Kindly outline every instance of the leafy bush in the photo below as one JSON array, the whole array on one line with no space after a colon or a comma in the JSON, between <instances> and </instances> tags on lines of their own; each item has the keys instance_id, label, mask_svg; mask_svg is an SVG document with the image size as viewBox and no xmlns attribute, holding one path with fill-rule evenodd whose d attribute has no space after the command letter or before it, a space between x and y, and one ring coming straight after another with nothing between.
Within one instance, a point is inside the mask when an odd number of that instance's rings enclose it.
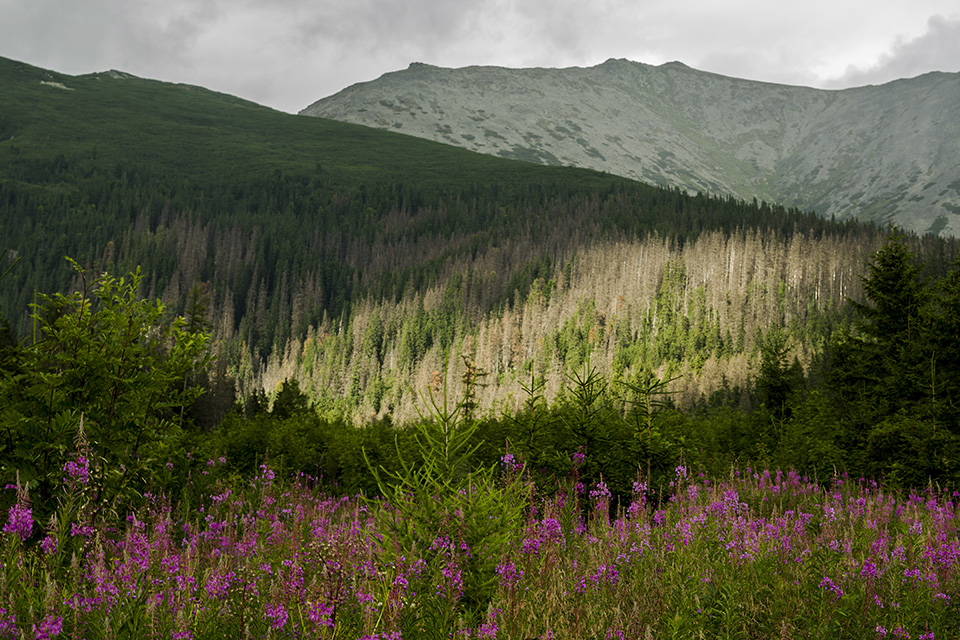
<instances>
[{"instance_id":1,"label":"leafy bush","mask_svg":"<svg viewBox=\"0 0 960 640\"><path fill-rule=\"evenodd\" d=\"M35 305L33 341L11 348L0 366L0 481L29 488L36 508L35 516L50 516L61 484L82 473L92 504L100 515L131 508L142 491L159 480L169 458L178 456L183 413L202 391L188 382L189 375L207 364L207 336L184 330L182 319L165 320L163 304L138 298L142 278L139 269L127 279L104 274L93 277L73 262L81 285L74 294L45 296Z\"/></svg>"}]
</instances>

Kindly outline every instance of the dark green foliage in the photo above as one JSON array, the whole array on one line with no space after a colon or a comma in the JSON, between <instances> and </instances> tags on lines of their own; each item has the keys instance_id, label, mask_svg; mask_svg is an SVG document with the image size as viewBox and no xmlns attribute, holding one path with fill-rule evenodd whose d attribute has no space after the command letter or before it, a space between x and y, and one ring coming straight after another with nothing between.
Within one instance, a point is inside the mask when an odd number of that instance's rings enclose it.
<instances>
[{"instance_id":1,"label":"dark green foliage","mask_svg":"<svg viewBox=\"0 0 960 640\"><path fill-rule=\"evenodd\" d=\"M14 356L17 341L8 321L0 308L0 368L6 369L12 366L10 359ZM19 260L18 258L4 270L0 277L0 282L7 276ZM9 250L5 248L0 253L0 264L2 264Z\"/></svg>"},{"instance_id":2,"label":"dark green foliage","mask_svg":"<svg viewBox=\"0 0 960 640\"><path fill-rule=\"evenodd\" d=\"M399 438L401 450L406 450L407 434L395 432L388 423L381 422L359 427L338 419L325 419L308 409L289 413L276 411L272 413L264 411L245 416L240 411L228 415L215 433L205 439L201 446L204 457L224 456L231 471L242 476L250 476L257 473L261 465L268 465L284 476L303 474L320 480L333 491L347 496L362 492L371 495L378 495L378 487L364 460L364 449L370 457L389 469L396 468L394 436Z\"/></svg>"},{"instance_id":3,"label":"dark green foliage","mask_svg":"<svg viewBox=\"0 0 960 640\"><path fill-rule=\"evenodd\" d=\"M924 304L925 291L918 279L920 270L916 262L918 257L907 247L904 236L894 232L883 247L873 256L868 265L868 273L864 278L864 292L868 302L851 301L859 316L859 327L861 334L885 348L904 349L920 336L920 314Z\"/></svg>"},{"instance_id":4,"label":"dark green foliage","mask_svg":"<svg viewBox=\"0 0 960 640\"><path fill-rule=\"evenodd\" d=\"M960 363L957 359L955 286L959 265L939 280L920 279L925 267L897 232L872 258L864 281L865 303L853 303L858 313L858 335L846 336L834 342L829 351L828 398L836 409L843 448L861 453L863 461L860 473L888 477L893 484L914 485L929 480L958 480L955 455L960 431L955 398L956 380L960 374Z\"/></svg>"},{"instance_id":5,"label":"dark green foliage","mask_svg":"<svg viewBox=\"0 0 960 640\"><path fill-rule=\"evenodd\" d=\"M4 360L0 380L0 470L5 484L13 484L17 479L29 485L42 516L52 513L51 499L64 479L64 465L82 455L88 459L91 498L98 512L118 512L134 507L138 493L157 482L164 461L179 456L183 409L194 401L201 391L186 382L189 376L206 366L207 336L186 331L183 319L166 320L162 303L142 300L138 294L143 279L138 270L127 279L103 274L96 277L74 265L81 287L71 295L42 296L34 311L35 340L13 348Z\"/></svg>"},{"instance_id":6,"label":"dark green foliage","mask_svg":"<svg viewBox=\"0 0 960 640\"><path fill-rule=\"evenodd\" d=\"M662 379L649 369L640 369L633 375L632 379L622 379L617 381L627 390L629 395L626 399L627 404L631 405L630 413L635 423L635 430L638 436L653 430L655 426L655 418L658 413L671 406L669 386L671 382L678 380L681 376L675 376L668 379Z\"/></svg>"},{"instance_id":7,"label":"dark green foliage","mask_svg":"<svg viewBox=\"0 0 960 640\"><path fill-rule=\"evenodd\" d=\"M564 423L569 432L577 449L592 450L594 444L603 438L603 429L605 414L611 411L607 389L608 383L595 368L586 363L580 371L576 371L569 376L570 387L561 402L564 409L562 414Z\"/></svg>"},{"instance_id":8,"label":"dark green foliage","mask_svg":"<svg viewBox=\"0 0 960 640\"><path fill-rule=\"evenodd\" d=\"M376 478L380 493L388 499L394 510L381 511L380 530L385 533L385 549L397 548L401 554L412 558L418 550L428 549L432 552L465 548L469 551L463 567L462 602L465 614L471 619L481 619L497 587L496 567L516 537L523 518L529 486L520 473L498 479L497 464L475 464L472 459L482 442L475 438L479 426L467 414L464 401L449 410L445 391L441 403L431 395L426 400L430 415L414 425L418 456L416 460L405 456L397 446L396 457L401 469L391 470L368 461L368 466ZM450 531L458 532L444 543L439 540ZM443 627L453 621L453 612L449 612Z\"/></svg>"},{"instance_id":9,"label":"dark green foliage","mask_svg":"<svg viewBox=\"0 0 960 640\"><path fill-rule=\"evenodd\" d=\"M856 357L860 359L864 384L877 384L879 411L885 415L896 411L898 407L913 403L922 397L925 376L921 371L922 364L933 357L924 334L924 314L930 292L920 281L916 255L906 245L902 235L894 234L870 261L864 283L865 303L851 302L858 313L858 328L862 339L856 343Z\"/></svg>"},{"instance_id":10,"label":"dark green foliage","mask_svg":"<svg viewBox=\"0 0 960 640\"><path fill-rule=\"evenodd\" d=\"M766 407L773 415L775 419L781 421L790 417L792 396L798 392L803 381L803 369L795 356L791 363L787 335L783 330L775 329L768 332L760 346L761 354L761 364L755 385L762 406Z\"/></svg>"},{"instance_id":11,"label":"dark green foliage","mask_svg":"<svg viewBox=\"0 0 960 640\"><path fill-rule=\"evenodd\" d=\"M273 416L282 420L298 415L303 415L309 412L309 402L307 397L300 389L299 383L295 380L287 380L282 385L273 404L272 411Z\"/></svg>"},{"instance_id":12,"label":"dark green foliage","mask_svg":"<svg viewBox=\"0 0 960 640\"><path fill-rule=\"evenodd\" d=\"M948 426L955 433L960 434L960 258L958 258L949 273L937 283L927 312L929 320L926 326L926 337L930 345L929 364L930 378L924 389L924 395L930 407L931 418Z\"/></svg>"},{"instance_id":13,"label":"dark green foliage","mask_svg":"<svg viewBox=\"0 0 960 640\"><path fill-rule=\"evenodd\" d=\"M885 419L870 430L867 440L866 457L870 465L868 471L872 476L884 478L888 485L899 487L921 487L933 480L942 481L947 480L956 481L960 471L960 441L955 434L941 428L939 432L930 420L905 412L901 412Z\"/></svg>"}]
</instances>

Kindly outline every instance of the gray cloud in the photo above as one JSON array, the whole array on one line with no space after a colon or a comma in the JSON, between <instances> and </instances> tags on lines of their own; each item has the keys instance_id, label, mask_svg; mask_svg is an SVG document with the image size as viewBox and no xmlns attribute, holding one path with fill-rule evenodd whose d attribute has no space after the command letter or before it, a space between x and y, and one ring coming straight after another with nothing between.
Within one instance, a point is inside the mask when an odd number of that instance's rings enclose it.
<instances>
[{"instance_id":1,"label":"gray cloud","mask_svg":"<svg viewBox=\"0 0 960 640\"><path fill-rule=\"evenodd\" d=\"M348 85L372 79L416 61L451 67L471 65L532 66L590 66L616 56L653 64L674 60L725 75L792 84L842 86L878 82L935 69L954 70L960 57L960 19L927 16L955 11L955 0L917 0L879 5L869 0L807 0L803 3L772 3L762 0L739 0L735 3L705 3L697 0L239 0L0 0L0 55L74 75L115 68L141 76L200 85L293 112Z\"/></svg>"},{"instance_id":2,"label":"gray cloud","mask_svg":"<svg viewBox=\"0 0 960 640\"><path fill-rule=\"evenodd\" d=\"M868 67L849 66L842 76L828 81L825 85L834 88L839 88L884 83L900 78L914 77L931 71L960 72L960 16L949 19L937 14L929 19L927 32L912 40L898 39L888 51L880 56L876 63Z\"/></svg>"},{"instance_id":3,"label":"gray cloud","mask_svg":"<svg viewBox=\"0 0 960 640\"><path fill-rule=\"evenodd\" d=\"M28 3L8 2L0 3L6 19L22 26L14 34L5 34L18 48L58 62L70 70L111 56L120 63L154 59L158 61L171 59L188 50L192 42L206 27L205 11L188 3L169 3L160 11L157 2L119 3L108 0L92 0L82 3L53 0L33 0Z\"/></svg>"}]
</instances>

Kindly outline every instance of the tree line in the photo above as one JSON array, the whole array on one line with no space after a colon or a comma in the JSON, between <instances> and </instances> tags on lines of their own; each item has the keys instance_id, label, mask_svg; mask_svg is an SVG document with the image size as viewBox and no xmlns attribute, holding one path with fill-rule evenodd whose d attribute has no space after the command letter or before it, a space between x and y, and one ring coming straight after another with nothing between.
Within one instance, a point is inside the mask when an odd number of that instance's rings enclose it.
<instances>
[{"instance_id":1,"label":"tree line","mask_svg":"<svg viewBox=\"0 0 960 640\"><path fill-rule=\"evenodd\" d=\"M642 366L614 376L602 372L589 357L564 374L564 383L554 398L547 397L548 378L534 370L526 371L519 404L499 411L482 410L478 400L494 375L463 354L458 380L437 376L418 397L420 418L401 424L390 413L357 423L308 397L295 378L282 382L272 400L261 390L252 392L212 422L203 410L204 397L217 393L209 378L210 352L202 290L194 290L188 315L169 319L161 302L141 298L142 272L122 278L90 273L73 263L82 287L74 293L42 296L34 307L35 333L24 342L5 335L0 354L0 470L7 485L30 487L40 516L63 482L90 483L85 495L105 518L136 506L148 492L188 493L205 460L224 459L223 467L245 477L267 463L284 473L306 473L345 493L385 491L383 479L419 462L418 425L438 423L470 434L470 464L489 470L507 453L518 457L544 490L575 471L586 482L606 481L614 498L627 499L638 476L666 497L677 465L716 475L735 467L792 469L824 481L838 471L877 480L892 488L956 482L960 473L960 258L943 276L923 276L929 266L901 234L892 234L867 258L863 301L853 303L851 321L831 334L806 368L800 362L797 343L783 324L758 337L759 365L743 388L722 387L689 406L680 403L682 373L668 378ZM175 478L167 469L187 469Z\"/></svg>"}]
</instances>

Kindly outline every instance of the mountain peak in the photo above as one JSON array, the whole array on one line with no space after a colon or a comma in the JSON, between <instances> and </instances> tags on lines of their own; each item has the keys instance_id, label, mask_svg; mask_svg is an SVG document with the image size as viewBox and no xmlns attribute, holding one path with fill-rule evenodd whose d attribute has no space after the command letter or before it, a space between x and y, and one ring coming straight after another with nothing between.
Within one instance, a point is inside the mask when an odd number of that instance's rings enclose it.
<instances>
[{"instance_id":1,"label":"mountain peak","mask_svg":"<svg viewBox=\"0 0 960 640\"><path fill-rule=\"evenodd\" d=\"M540 163L587 167L647 182L695 191L771 201L843 219L853 217L898 225L913 231L960 236L960 106L960 74L931 74L875 87L834 91L743 80L697 70L677 60L656 66L613 57L592 68L516 69L489 66L448 69L419 63L313 103L300 113L398 131L485 153Z\"/></svg>"}]
</instances>

